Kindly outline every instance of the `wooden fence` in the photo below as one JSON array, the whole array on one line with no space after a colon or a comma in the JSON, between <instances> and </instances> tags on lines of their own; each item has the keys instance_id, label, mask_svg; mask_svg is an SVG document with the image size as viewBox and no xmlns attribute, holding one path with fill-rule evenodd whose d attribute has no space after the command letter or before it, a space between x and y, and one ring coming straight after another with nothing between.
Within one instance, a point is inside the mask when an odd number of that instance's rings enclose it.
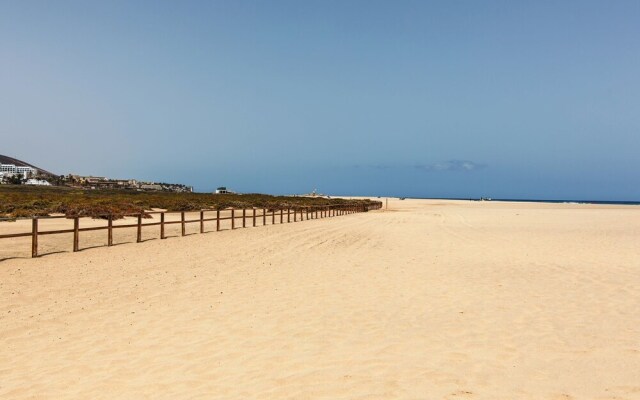
<instances>
[{"instance_id":1,"label":"wooden fence","mask_svg":"<svg viewBox=\"0 0 640 400\"><path fill-rule=\"evenodd\" d=\"M80 251L80 232L107 230L107 246L113 246L113 230L124 228L137 228L136 242L142 242L142 228L154 226L158 226L160 239L166 239L165 230L166 225L181 224L181 236L186 236L186 224L199 223L199 233L205 233L205 222L216 221L216 231L221 231L221 221L231 220L231 229L236 229L236 221L240 219L242 228L247 228L247 220L252 227L259 226L257 222L262 220L260 226L270 225L266 222L270 220L271 225L287 223L352 214L381 208L381 203L374 203L370 204L319 206L313 206L294 208L265 208L259 209L255 208L229 209L220 210L212 209L199 210L199 219L186 220L185 211L155 211L138 214L130 214L126 217L137 217L137 223L130 224L114 225L112 215L99 215L83 218L94 218L98 217L106 219L107 226L80 227L81 217L73 217L73 229L39 231L39 220L48 219L63 219L68 217L62 216L34 217L21 219L31 220L31 232L7 234L0 235L0 239L31 237L31 257L38 257L38 237L45 235L66 234L73 233L73 252ZM160 215L160 222L143 223L144 217L148 215ZM165 221L166 214L180 214L180 220L172 221ZM229 216L221 216L221 211L231 212ZM215 213L215 217L210 216Z\"/></svg>"}]
</instances>

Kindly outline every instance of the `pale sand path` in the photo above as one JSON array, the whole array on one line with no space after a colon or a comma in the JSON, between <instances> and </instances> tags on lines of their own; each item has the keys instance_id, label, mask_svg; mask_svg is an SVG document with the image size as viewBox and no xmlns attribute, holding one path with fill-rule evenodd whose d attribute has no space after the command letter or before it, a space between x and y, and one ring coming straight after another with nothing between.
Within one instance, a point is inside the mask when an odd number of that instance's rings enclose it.
<instances>
[{"instance_id":1,"label":"pale sand path","mask_svg":"<svg viewBox=\"0 0 640 400\"><path fill-rule=\"evenodd\" d=\"M38 259L11 259L0 262L0 399L450 399L640 399L640 207L391 200L392 210L312 221L134 243L73 253L52 254Z\"/></svg>"}]
</instances>

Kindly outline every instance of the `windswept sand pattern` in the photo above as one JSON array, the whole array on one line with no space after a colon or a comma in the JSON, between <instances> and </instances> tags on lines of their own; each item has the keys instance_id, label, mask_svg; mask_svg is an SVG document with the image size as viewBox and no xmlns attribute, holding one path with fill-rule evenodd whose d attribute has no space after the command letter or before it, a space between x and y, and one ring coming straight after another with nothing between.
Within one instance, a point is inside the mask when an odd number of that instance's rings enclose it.
<instances>
[{"instance_id":1,"label":"windswept sand pattern","mask_svg":"<svg viewBox=\"0 0 640 400\"><path fill-rule=\"evenodd\" d=\"M38 259L10 259L0 263L0 398L5 399L566 399L640 399L640 211L638 207L390 200L390 210L250 229L244 229L95 248L85 252L52 254Z\"/></svg>"}]
</instances>

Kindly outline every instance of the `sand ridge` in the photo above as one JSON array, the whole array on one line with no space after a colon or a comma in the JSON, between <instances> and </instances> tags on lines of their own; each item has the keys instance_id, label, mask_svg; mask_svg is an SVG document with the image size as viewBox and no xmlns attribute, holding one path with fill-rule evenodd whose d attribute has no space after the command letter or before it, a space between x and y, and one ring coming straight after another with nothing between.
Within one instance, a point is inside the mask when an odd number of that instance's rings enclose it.
<instances>
[{"instance_id":1,"label":"sand ridge","mask_svg":"<svg viewBox=\"0 0 640 400\"><path fill-rule=\"evenodd\" d=\"M0 398L73 399L77 398L356 399L573 399L640 399L640 211L638 207L391 199L388 210L313 221L188 236L48 255L38 259L9 259L0 263Z\"/></svg>"}]
</instances>

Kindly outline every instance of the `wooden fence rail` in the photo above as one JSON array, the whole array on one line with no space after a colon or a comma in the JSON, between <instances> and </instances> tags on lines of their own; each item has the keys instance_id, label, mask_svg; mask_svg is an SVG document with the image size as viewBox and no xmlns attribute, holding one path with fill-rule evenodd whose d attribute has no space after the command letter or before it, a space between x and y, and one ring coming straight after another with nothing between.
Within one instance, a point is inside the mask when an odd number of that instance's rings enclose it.
<instances>
[{"instance_id":1,"label":"wooden fence rail","mask_svg":"<svg viewBox=\"0 0 640 400\"><path fill-rule=\"evenodd\" d=\"M73 217L73 229L53 230L43 231L39 229L39 221L47 219L62 219L68 217L62 216L36 217L18 219L32 219L31 232L7 234L0 235L0 239L27 237L31 236L31 253L33 258L38 257L38 237L44 235L64 234L73 233L73 252L80 251L80 232L107 230L107 246L113 246L113 229L136 228L136 242L142 242L142 228L160 226L160 239L166 239L165 226L173 224L180 224L181 236L186 236L186 224L199 223L199 233L205 233L205 222L216 221L216 232L221 230L220 221L231 220L231 230L236 229L236 219L241 219L242 228L246 228L247 209L224 209L230 212L230 216L221 216L219 209L207 209L199 210L199 219L186 220L185 211L155 211L142 214L129 214L125 217L137 217L137 222L133 224L114 225L112 215L97 215L86 218L102 217L107 219L107 226L80 228L80 217ZM370 204L323 206L316 206L293 208L278 208L279 224L283 224L286 212L286 223L290 223L293 215L293 222L346 215L382 208L382 203L372 203ZM252 226L256 227L257 218L262 217L262 226L267 225L267 217L270 217L271 225L276 225L276 208L270 210L253 208L251 214ZM143 216L160 214L160 222L143 223ZM180 220L166 221L165 214L180 214ZM206 219L206 213L215 212L215 217ZM256 213L261 210L261 214Z\"/></svg>"}]
</instances>

